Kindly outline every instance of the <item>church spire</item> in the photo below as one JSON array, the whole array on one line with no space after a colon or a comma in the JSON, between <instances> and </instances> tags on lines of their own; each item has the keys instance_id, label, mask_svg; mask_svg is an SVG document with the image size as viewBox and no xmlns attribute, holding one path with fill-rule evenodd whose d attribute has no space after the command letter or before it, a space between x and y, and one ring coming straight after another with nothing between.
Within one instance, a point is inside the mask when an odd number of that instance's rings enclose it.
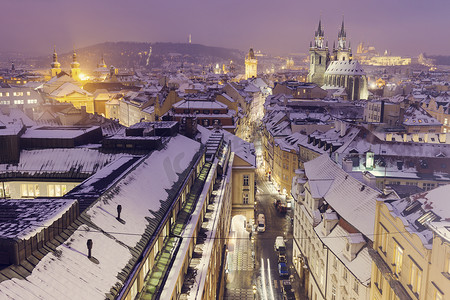
<instances>
[{"instance_id":1,"label":"church spire","mask_svg":"<svg viewBox=\"0 0 450 300\"><path fill-rule=\"evenodd\" d=\"M319 22L317 31L315 31L315 47L318 48L322 49L324 45L324 30L322 26L321 19L319 19Z\"/></svg>"},{"instance_id":2,"label":"church spire","mask_svg":"<svg viewBox=\"0 0 450 300\"><path fill-rule=\"evenodd\" d=\"M346 49L346 34L344 22L344 17L343 15L342 22L342 23L340 31L338 33L338 48L341 49Z\"/></svg>"},{"instance_id":3,"label":"church spire","mask_svg":"<svg viewBox=\"0 0 450 300\"><path fill-rule=\"evenodd\" d=\"M338 33L338 37L346 37L346 34L344 22L344 15L342 18L342 22L340 32Z\"/></svg>"}]
</instances>

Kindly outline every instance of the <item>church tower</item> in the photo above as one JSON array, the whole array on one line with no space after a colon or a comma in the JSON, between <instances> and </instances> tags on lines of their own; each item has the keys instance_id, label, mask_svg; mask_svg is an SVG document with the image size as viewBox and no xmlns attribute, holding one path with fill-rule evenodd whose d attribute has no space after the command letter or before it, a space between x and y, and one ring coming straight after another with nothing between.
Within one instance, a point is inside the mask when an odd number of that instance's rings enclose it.
<instances>
[{"instance_id":1,"label":"church tower","mask_svg":"<svg viewBox=\"0 0 450 300\"><path fill-rule=\"evenodd\" d=\"M307 81L315 83L321 87L324 83L324 75L330 60L328 45L324 43L324 30L321 23L320 19L317 31L315 33L314 41L314 45L310 44L310 48L309 52L310 56L310 67L307 79Z\"/></svg>"},{"instance_id":2,"label":"church tower","mask_svg":"<svg viewBox=\"0 0 450 300\"><path fill-rule=\"evenodd\" d=\"M336 60L341 61L347 61L351 59L350 57L350 53L351 51L349 45L347 48L346 33L346 32L344 24L344 20L343 18L341 27L338 33L338 47L336 50Z\"/></svg>"},{"instance_id":3,"label":"church tower","mask_svg":"<svg viewBox=\"0 0 450 300\"><path fill-rule=\"evenodd\" d=\"M104 55L102 54L101 62L97 64L97 68L107 68L107 66L104 59Z\"/></svg>"},{"instance_id":4,"label":"church tower","mask_svg":"<svg viewBox=\"0 0 450 300\"><path fill-rule=\"evenodd\" d=\"M254 52L252 48L250 48L249 52L245 59L245 79L248 79L254 77L256 78L257 76L257 60L254 54Z\"/></svg>"},{"instance_id":5,"label":"church tower","mask_svg":"<svg viewBox=\"0 0 450 300\"><path fill-rule=\"evenodd\" d=\"M59 62L57 61L57 57L56 48L54 48L53 59L52 63L51 64L51 71L50 69L51 76L52 78L58 75L61 71L61 66Z\"/></svg>"},{"instance_id":6,"label":"church tower","mask_svg":"<svg viewBox=\"0 0 450 300\"><path fill-rule=\"evenodd\" d=\"M77 60L77 55L74 49L73 54L73 61L71 64L71 77L75 80L80 81L80 74L81 72L79 66L80 68L80 64Z\"/></svg>"}]
</instances>

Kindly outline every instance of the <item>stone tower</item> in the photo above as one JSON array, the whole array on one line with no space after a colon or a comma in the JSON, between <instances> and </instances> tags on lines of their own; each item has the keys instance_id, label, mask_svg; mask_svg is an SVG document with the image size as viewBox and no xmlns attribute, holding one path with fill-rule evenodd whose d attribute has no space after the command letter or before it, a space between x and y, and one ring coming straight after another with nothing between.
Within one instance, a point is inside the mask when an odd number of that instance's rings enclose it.
<instances>
[{"instance_id":1,"label":"stone tower","mask_svg":"<svg viewBox=\"0 0 450 300\"><path fill-rule=\"evenodd\" d=\"M53 59L53 60L51 64L51 69L50 71L52 79L53 77L58 75L61 71L61 66L59 62L57 61L57 57L56 48L54 48Z\"/></svg>"},{"instance_id":2,"label":"stone tower","mask_svg":"<svg viewBox=\"0 0 450 300\"><path fill-rule=\"evenodd\" d=\"M336 51L335 59L338 61L347 61L351 59L350 48L350 43L347 47L346 34L346 32L344 24L344 18L342 21L341 27L338 33L338 48L333 51Z\"/></svg>"},{"instance_id":3,"label":"stone tower","mask_svg":"<svg viewBox=\"0 0 450 300\"><path fill-rule=\"evenodd\" d=\"M310 44L310 48L309 52L310 56L310 67L307 79L308 82L312 82L317 84L318 86L322 86L324 83L324 75L330 60L330 57L327 43L324 45L324 30L321 23L320 19L317 31L315 33L314 41L314 45Z\"/></svg>"},{"instance_id":4,"label":"stone tower","mask_svg":"<svg viewBox=\"0 0 450 300\"><path fill-rule=\"evenodd\" d=\"M245 79L251 78L254 77L256 78L257 76L257 60L254 54L254 52L252 48L250 48L249 52L245 59Z\"/></svg>"},{"instance_id":5,"label":"stone tower","mask_svg":"<svg viewBox=\"0 0 450 300\"><path fill-rule=\"evenodd\" d=\"M80 64L77 60L77 55L74 49L73 54L73 60L71 64L71 77L76 80L79 81L80 81L80 75L81 71L80 68Z\"/></svg>"}]
</instances>

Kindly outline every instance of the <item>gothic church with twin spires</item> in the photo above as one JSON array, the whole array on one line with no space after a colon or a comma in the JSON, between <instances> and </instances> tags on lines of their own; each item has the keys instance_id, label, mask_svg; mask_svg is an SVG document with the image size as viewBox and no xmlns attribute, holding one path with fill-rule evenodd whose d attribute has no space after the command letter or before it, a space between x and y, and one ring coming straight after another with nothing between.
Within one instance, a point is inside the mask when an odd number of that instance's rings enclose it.
<instances>
[{"instance_id":1,"label":"gothic church with twin spires","mask_svg":"<svg viewBox=\"0 0 450 300\"><path fill-rule=\"evenodd\" d=\"M333 48L330 55L328 44L324 38L324 30L320 19L318 28L315 33L314 44L310 43L310 47L309 51L310 67L307 80L309 82L315 83L335 96L341 97L347 100L368 99L368 86L366 74L359 62L353 59L350 44L349 42L347 46L347 36L343 20L338 35L338 45L333 44Z\"/></svg>"}]
</instances>

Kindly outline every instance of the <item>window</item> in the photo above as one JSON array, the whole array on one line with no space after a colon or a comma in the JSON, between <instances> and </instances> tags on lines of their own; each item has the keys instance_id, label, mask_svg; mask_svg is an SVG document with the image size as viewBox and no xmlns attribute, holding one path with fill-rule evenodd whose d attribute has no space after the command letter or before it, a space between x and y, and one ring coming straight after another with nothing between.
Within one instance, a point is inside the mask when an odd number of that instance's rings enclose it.
<instances>
[{"instance_id":1,"label":"window","mask_svg":"<svg viewBox=\"0 0 450 300\"><path fill-rule=\"evenodd\" d=\"M63 196L67 191L67 187L66 185L58 184L49 184L48 187L48 196L51 197L56 197Z\"/></svg>"},{"instance_id":2,"label":"window","mask_svg":"<svg viewBox=\"0 0 450 300\"><path fill-rule=\"evenodd\" d=\"M203 114L210 114L210 110L203 110Z\"/></svg>"},{"instance_id":3,"label":"window","mask_svg":"<svg viewBox=\"0 0 450 300\"><path fill-rule=\"evenodd\" d=\"M337 269L337 261L336 257L333 257L333 268L336 269Z\"/></svg>"},{"instance_id":4,"label":"window","mask_svg":"<svg viewBox=\"0 0 450 300\"><path fill-rule=\"evenodd\" d=\"M184 109L183 113L185 114L189 114L190 112L190 110L188 109Z\"/></svg>"},{"instance_id":5,"label":"window","mask_svg":"<svg viewBox=\"0 0 450 300\"><path fill-rule=\"evenodd\" d=\"M2 100L1 99L0 104L6 105L10 105L10 101L8 100Z\"/></svg>"},{"instance_id":6,"label":"window","mask_svg":"<svg viewBox=\"0 0 450 300\"><path fill-rule=\"evenodd\" d=\"M332 300L336 300L336 287L333 283L331 291L331 298Z\"/></svg>"},{"instance_id":7,"label":"window","mask_svg":"<svg viewBox=\"0 0 450 300\"><path fill-rule=\"evenodd\" d=\"M21 197L36 197L40 195L39 190L39 185L35 184L21 184Z\"/></svg>"},{"instance_id":8,"label":"window","mask_svg":"<svg viewBox=\"0 0 450 300\"><path fill-rule=\"evenodd\" d=\"M443 299L443 294L439 291L436 289L434 295L434 300L443 300L444 298Z\"/></svg>"},{"instance_id":9,"label":"window","mask_svg":"<svg viewBox=\"0 0 450 300\"><path fill-rule=\"evenodd\" d=\"M355 279L353 283L353 289L356 294L358 294L358 288L359 284L358 286L358 281Z\"/></svg>"},{"instance_id":10,"label":"window","mask_svg":"<svg viewBox=\"0 0 450 300\"><path fill-rule=\"evenodd\" d=\"M213 114L220 114L220 111L218 110L213 110Z\"/></svg>"},{"instance_id":11,"label":"window","mask_svg":"<svg viewBox=\"0 0 450 300\"><path fill-rule=\"evenodd\" d=\"M403 253L403 249L399 244L395 245L394 254L393 260L394 272L397 276L401 273L402 265Z\"/></svg>"},{"instance_id":12,"label":"window","mask_svg":"<svg viewBox=\"0 0 450 300\"><path fill-rule=\"evenodd\" d=\"M343 273L343 278L347 283L348 277L348 272L346 268L344 268Z\"/></svg>"},{"instance_id":13,"label":"window","mask_svg":"<svg viewBox=\"0 0 450 300\"><path fill-rule=\"evenodd\" d=\"M136 295L137 297L138 290L137 283L137 279L136 279L133 284L131 288L130 294L130 298L133 299L135 299Z\"/></svg>"},{"instance_id":14,"label":"window","mask_svg":"<svg viewBox=\"0 0 450 300\"><path fill-rule=\"evenodd\" d=\"M36 104L37 103L37 99L30 99L26 101L28 102L26 103L31 104Z\"/></svg>"},{"instance_id":15,"label":"window","mask_svg":"<svg viewBox=\"0 0 450 300\"><path fill-rule=\"evenodd\" d=\"M380 250L385 254L386 254L388 239L388 232L384 226L380 223L380 231L381 235L380 246Z\"/></svg>"},{"instance_id":16,"label":"window","mask_svg":"<svg viewBox=\"0 0 450 300\"><path fill-rule=\"evenodd\" d=\"M146 275L147 275L149 271L149 256L148 256L144 263L143 268L143 273L144 279Z\"/></svg>"},{"instance_id":17,"label":"window","mask_svg":"<svg viewBox=\"0 0 450 300\"><path fill-rule=\"evenodd\" d=\"M243 185L245 186L249 186L249 175L243 175Z\"/></svg>"},{"instance_id":18,"label":"window","mask_svg":"<svg viewBox=\"0 0 450 300\"><path fill-rule=\"evenodd\" d=\"M27 96L30 96L31 95L30 91L28 91L26 92Z\"/></svg>"},{"instance_id":19,"label":"window","mask_svg":"<svg viewBox=\"0 0 450 300\"><path fill-rule=\"evenodd\" d=\"M14 100L14 104L24 104L24 100Z\"/></svg>"},{"instance_id":20,"label":"window","mask_svg":"<svg viewBox=\"0 0 450 300\"><path fill-rule=\"evenodd\" d=\"M410 278L409 287L412 291L414 293L418 295L420 294L420 288L422 277L422 270L412 259L411 261Z\"/></svg>"},{"instance_id":21,"label":"window","mask_svg":"<svg viewBox=\"0 0 450 300\"><path fill-rule=\"evenodd\" d=\"M381 294L382 294L383 282L384 279L383 278L381 271L376 267L375 281L375 285L380 293Z\"/></svg>"},{"instance_id":22,"label":"window","mask_svg":"<svg viewBox=\"0 0 450 300\"><path fill-rule=\"evenodd\" d=\"M10 198L10 193L9 184L7 183L0 183L0 198Z\"/></svg>"},{"instance_id":23,"label":"window","mask_svg":"<svg viewBox=\"0 0 450 300\"><path fill-rule=\"evenodd\" d=\"M243 204L248 204L249 198L248 193L244 193L243 196Z\"/></svg>"}]
</instances>

